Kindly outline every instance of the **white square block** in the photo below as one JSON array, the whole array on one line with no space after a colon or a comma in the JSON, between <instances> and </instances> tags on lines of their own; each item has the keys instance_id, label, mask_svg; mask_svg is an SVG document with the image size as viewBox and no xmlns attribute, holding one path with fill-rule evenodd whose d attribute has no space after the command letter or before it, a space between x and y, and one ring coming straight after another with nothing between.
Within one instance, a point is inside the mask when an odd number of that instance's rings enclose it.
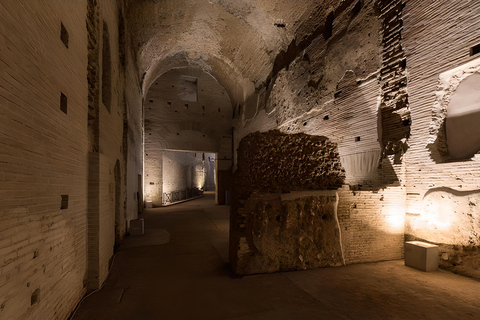
<instances>
[{"instance_id":1,"label":"white square block","mask_svg":"<svg viewBox=\"0 0 480 320\"><path fill-rule=\"evenodd\" d=\"M427 272L434 271L438 270L439 258L439 247L436 245L423 242L419 241L409 241L405 243L405 265Z\"/></svg>"},{"instance_id":2,"label":"white square block","mask_svg":"<svg viewBox=\"0 0 480 320\"><path fill-rule=\"evenodd\" d=\"M130 223L130 235L134 236L137 235L143 235L144 233L144 220L142 217L141 219L131 220Z\"/></svg>"}]
</instances>

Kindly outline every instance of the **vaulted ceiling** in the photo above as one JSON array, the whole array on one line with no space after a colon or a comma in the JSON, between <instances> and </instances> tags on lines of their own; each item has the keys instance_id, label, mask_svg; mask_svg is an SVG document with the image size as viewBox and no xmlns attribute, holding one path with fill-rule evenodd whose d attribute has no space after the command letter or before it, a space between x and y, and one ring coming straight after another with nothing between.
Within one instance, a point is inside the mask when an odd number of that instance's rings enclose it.
<instances>
[{"instance_id":1,"label":"vaulted ceiling","mask_svg":"<svg viewBox=\"0 0 480 320\"><path fill-rule=\"evenodd\" d=\"M233 104L241 103L257 88L267 83L276 69L288 64L285 55L289 48L303 41L318 29L319 25L334 8L338 6L338 1L282 0L128 0L128 15L129 26L140 69L140 75L143 79L144 96L152 84L159 76L174 68L185 67L196 67L212 75L226 90Z\"/></svg>"},{"instance_id":2,"label":"vaulted ceiling","mask_svg":"<svg viewBox=\"0 0 480 320\"><path fill-rule=\"evenodd\" d=\"M156 149L213 152L219 151L223 139L231 139L232 106L228 95L223 87L210 75L198 68L190 67L172 69L156 79L148 91L145 103L145 142L147 147Z\"/></svg>"}]
</instances>

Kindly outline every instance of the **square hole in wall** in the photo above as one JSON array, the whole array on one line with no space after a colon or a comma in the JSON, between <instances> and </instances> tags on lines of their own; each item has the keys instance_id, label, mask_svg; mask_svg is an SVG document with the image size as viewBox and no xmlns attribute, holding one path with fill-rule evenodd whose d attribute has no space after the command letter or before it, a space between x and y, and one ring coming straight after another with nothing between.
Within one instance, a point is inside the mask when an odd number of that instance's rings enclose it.
<instances>
[{"instance_id":1,"label":"square hole in wall","mask_svg":"<svg viewBox=\"0 0 480 320\"><path fill-rule=\"evenodd\" d=\"M355 142L358 142L362 139L360 138L362 137L358 136L356 137L355 138Z\"/></svg>"},{"instance_id":2,"label":"square hole in wall","mask_svg":"<svg viewBox=\"0 0 480 320\"><path fill-rule=\"evenodd\" d=\"M66 114L67 114L67 108L68 100L66 95L61 92L60 105L60 110Z\"/></svg>"},{"instance_id":3,"label":"square hole in wall","mask_svg":"<svg viewBox=\"0 0 480 320\"><path fill-rule=\"evenodd\" d=\"M69 196L67 195L61 195L61 208L60 208L61 210L66 209L68 208L68 204Z\"/></svg>"},{"instance_id":4,"label":"square hole in wall","mask_svg":"<svg viewBox=\"0 0 480 320\"><path fill-rule=\"evenodd\" d=\"M185 101L196 102L198 102L197 78L195 77L183 75L179 77L178 85L178 89L179 93L178 94L179 98Z\"/></svg>"},{"instance_id":5,"label":"square hole in wall","mask_svg":"<svg viewBox=\"0 0 480 320\"><path fill-rule=\"evenodd\" d=\"M61 40L65 46L67 48L68 48L69 40L69 36L68 32L62 22L61 24L61 32L60 36Z\"/></svg>"},{"instance_id":6,"label":"square hole in wall","mask_svg":"<svg viewBox=\"0 0 480 320\"><path fill-rule=\"evenodd\" d=\"M470 48L470 56L476 55L476 54L480 53L480 44L476 45Z\"/></svg>"}]
</instances>

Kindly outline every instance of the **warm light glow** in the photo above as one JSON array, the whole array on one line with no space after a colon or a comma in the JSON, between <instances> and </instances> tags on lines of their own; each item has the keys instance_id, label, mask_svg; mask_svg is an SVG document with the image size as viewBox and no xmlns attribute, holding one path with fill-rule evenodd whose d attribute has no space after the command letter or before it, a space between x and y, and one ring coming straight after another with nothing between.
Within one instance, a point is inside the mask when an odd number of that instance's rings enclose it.
<instances>
[{"instance_id":1,"label":"warm light glow","mask_svg":"<svg viewBox=\"0 0 480 320\"><path fill-rule=\"evenodd\" d=\"M195 168L195 180L196 182L195 187L199 189L201 189L204 187L205 183L205 175L206 177L205 169L205 165L203 164L199 165L198 164Z\"/></svg>"},{"instance_id":2,"label":"warm light glow","mask_svg":"<svg viewBox=\"0 0 480 320\"><path fill-rule=\"evenodd\" d=\"M385 220L391 229L392 232L398 231L396 232L403 232L405 220L405 215L403 207L398 207L400 208L395 208L391 209L389 213L385 216Z\"/></svg>"},{"instance_id":3,"label":"warm light glow","mask_svg":"<svg viewBox=\"0 0 480 320\"><path fill-rule=\"evenodd\" d=\"M428 229L432 229L436 230L445 231L450 229L452 223L451 219L452 217L452 213L454 210L449 202L443 201L444 202L429 201L425 206L423 212L421 216L423 221L427 224Z\"/></svg>"}]
</instances>

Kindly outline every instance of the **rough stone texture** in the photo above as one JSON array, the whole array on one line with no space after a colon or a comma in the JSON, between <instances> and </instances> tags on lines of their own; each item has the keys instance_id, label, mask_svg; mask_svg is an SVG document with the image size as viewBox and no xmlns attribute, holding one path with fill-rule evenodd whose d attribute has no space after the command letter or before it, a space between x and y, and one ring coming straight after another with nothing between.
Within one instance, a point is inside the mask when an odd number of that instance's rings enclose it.
<instances>
[{"instance_id":1,"label":"rough stone texture","mask_svg":"<svg viewBox=\"0 0 480 320\"><path fill-rule=\"evenodd\" d=\"M379 39L377 35L379 26L371 1L360 6L361 11L357 10L355 3L337 10L333 24L332 35L327 39L321 34L310 40L309 44L298 55L288 68L279 71L271 87L270 101L266 104L268 114L276 109L276 120L280 123L294 119L315 107L323 106L333 99L339 97L343 90L343 96L348 95L346 88L342 88L340 84L344 77L351 78L356 82L367 78L378 69L380 62L378 54ZM300 119L299 125L304 124ZM290 130L294 130L291 125Z\"/></svg>"},{"instance_id":2,"label":"rough stone texture","mask_svg":"<svg viewBox=\"0 0 480 320\"><path fill-rule=\"evenodd\" d=\"M432 118L429 127L429 147L432 159L437 162L443 162L455 160L465 160L472 157L474 153L480 150L478 143L476 131L479 127L474 124L478 116L478 92L475 88L476 81L480 70L480 59L476 59L451 70L444 72L439 75L437 88L435 93L436 99L432 109ZM456 94L457 90L462 83L471 83L471 87L463 88L464 92ZM449 137L450 143L447 140L447 118L454 122L450 124L451 137ZM465 94L472 94L473 96L467 98ZM453 155L450 154L450 148L454 151ZM452 107L449 106L452 100Z\"/></svg>"},{"instance_id":3,"label":"rough stone texture","mask_svg":"<svg viewBox=\"0 0 480 320\"><path fill-rule=\"evenodd\" d=\"M480 205L480 190L466 191L458 191L448 188L432 188L426 193L422 202L423 206L421 214L410 214L407 221L406 232L407 238L427 240L440 245L441 266L450 270L478 278L480 275L478 260L480 248L480 218L478 214L478 205Z\"/></svg>"},{"instance_id":4,"label":"rough stone texture","mask_svg":"<svg viewBox=\"0 0 480 320\"><path fill-rule=\"evenodd\" d=\"M276 129L288 134L301 133L326 137L337 146L341 164L345 171L345 185L338 190L338 213L345 264L402 258L403 254L405 207L405 165L397 160L402 153L385 154L381 137L383 122L380 110L384 97L382 88L386 83L381 76L381 72L389 63L389 55L379 56L379 52L390 43L383 28L388 24L378 9L380 4L373 1L352 2L348 1L338 6L334 11L331 34L313 32L310 44L272 78L270 92L260 88L256 93L256 99L249 99L244 107L236 109L234 144L241 147L244 138L252 132ZM243 150L238 148L236 166L239 171L250 163ZM404 93L404 87L393 86L389 88L393 101ZM405 69L399 64L390 68L392 78L398 70L398 77L404 79ZM249 250L249 241L247 237L239 239L239 250ZM251 183L260 186L266 183L262 180L264 174L257 173ZM258 161L258 166L269 164L268 153L260 151L258 157L264 153L263 161ZM238 214L236 225L242 224L245 216L252 213ZM317 25L328 26L331 15ZM383 9L384 15L398 7L393 6ZM264 96L266 101L261 103Z\"/></svg>"},{"instance_id":5,"label":"rough stone texture","mask_svg":"<svg viewBox=\"0 0 480 320\"><path fill-rule=\"evenodd\" d=\"M140 72L145 72L144 90L148 89L157 77L170 69L189 65L201 68L212 74L226 89L234 105L245 102L247 97L268 78L274 68L275 62L282 51L287 52L289 47L294 47L312 33L320 25L324 25L323 20L336 7L337 1L327 1L317 2L306 0L292 2L264 0L251 2L243 2L219 0L211 1L204 0L192 2L187 0L162 2L156 1L137 1L129 0L129 18L134 29L133 35L139 55ZM280 61L276 64L282 69L285 65ZM151 15L150 12L159 12L159 15Z\"/></svg>"},{"instance_id":6,"label":"rough stone texture","mask_svg":"<svg viewBox=\"0 0 480 320\"><path fill-rule=\"evenodd\" d=\"M377 169L380 162L381 149L378 124L379 110L378 100L380 84L376 78L383 62L377 54L381 48L380 20L376 13L373 1L360 3L350 1L348 6L341 5L336 12L332 30L332 36L327 39L320 32L287 68L279 71L271 88L263 111L260 104L253 120L244 121L249 117L237 117L235 141L236 146L247 133L258 130L263 131L277 128L286 133L304 132L308 134L325 136L337 144L342 163L346 171L346 182L354 184L378 180ZM396 176L392 180L399 180Z\"/></svg>"},{"instance_id":7,"label":"rough stone texture","mask_svg":"<svg viewBox=\"0 0 480 320\"><path fill-rule=\"evenodd\" d=\"M336 216L336 197L321 196L289 201L281 201L281 196L275 193L303 190L316 190L337 188L343 183L344 175L335 145L322 137L309 136L305 134L288 135L275 131L264 133L253 133L244 138L240 144L238 152L239 157L237 170L234 176L233 202L231 212L230 261L236 273L246 274L310 268L337 264L341 260L338 253L340 244ZM311 243L316 244L308 248Z\"/></svg>"},{"instance_id":8,"label":"rough stone texture","mask_svg":"<svg viewBox=\"0 0 480 320\"><path fill-rule=\"evenodd\" d=\"M238 150L238 166L235 175L236 189L240 196L246 196L253 191L266 192L287 192L297 190L328 189L336 188L342 184L344 175L335 145L323 137L309 136L305 134L286 135L278 131L271 131L266 133L253 133L243 139Z\"/></svg>"},{"instance_id":9,"label":"rough stone texture","mask_svg":"<svg viewBox=\"0 0 480 320\"><path fill-rule=\"evenodd\" d=\"M335 163L346 169L342 187L336 184L338 231L319 220L308 232L315 235L320 226L327 234L328 247L315 247L325 256L334 253L328 264L337 264L340 243L345 264L401 258L406 214L407 236L440 243L442 266L478 278L478 212L473 205L480 189L480 157L476 153L451 157L444 129L464 89L463 85L478 74L478 43L480 2L473 0L318 1L269 0L249 1L215 0L41 1L18 0L0 3L0 100L0 156L1 230L0 243L0 319L64 319L87 289L98 287L106 277L115 242L121 239L142 203L142 180L156 177L142 177L142 157L182 144L182 148L215 152L219 203L224 202L230 186L232 161L242 171L249 160L241 153L231 154L249 134L277 129L295 139L297 133L324 137L336 148ZM141 150L143 125L147 131L155 127L148 116L143 124L143 109L147 115L155 79L184 68L215 80L226 99L214 99L212 110L225 118L223 130L214 129L213 121L197 127L192 119L204 117L199 108L187 121L177 116L169 126L157 126L162 147L151 153ZM302 180L309 163L300 149L297 154L281 153L284 181L258 170L267 165L279 172L265 154L250 152L257 166L247 176L257 180L239 180L245 188L237 193L246 209L256 187L259 197L275 197L276 205L293 217L312 204L327 201L322 197L277 200L285 183L295 189L326 187L320 182L312 184L315 175L300 183L293 179L284 163L295 164ZM260 203L244 214L254 218L257 208L266 224L255 225L268 241L277 240L290 251L289 244L275 238L277 221L270 209L262 211L266 200L251 200L249 204ZM260 242L254 244L251 235L235 239L234 248L248 254L243 258L261 259L248 253L257 246L274 254L284 254L284 250L271 251ZM431 207L442 202L442 209L451 208L444 216L455 222L453 229L443 232ZM272 269L289 268L270 258L256 264ZM180 82L183 97L193 104L191 84ZM307 252L303 261L316 261L305 245L297 241L296 246ZM305 267L291 256L282 256L294 268ZM60 209L63 194L69 196L68 208ZM242 225L243 215L232 219L233 227ZM315 211L331 212L328 205L317 205ZM193 140L183 141L175 134L184 132ZM203 134L213 133L208 144L202 144ZM232 133L229 120L234 116Z\"/></svg>"},{"instance_id":10,"label":"rough stone texture","mask_svg":"<svg viewBox=\"0 0 480 320\"><path fill-rule=\"evenodd\" d=\"M330 266L343 264L342 253L338 221L336 217L337 198L334 192L323 194L318 192L301 196L297 192L293 192L291 199L285 200L283 194L262 194L254 193L248 200L244 208L239 210L239 214L245 217L243 228L240 224L235 231L242 230L245 236L240 238L240 248L236 265L235 272L241 274L247 274L306 269Z\"/></svg>"}]
</instances>

